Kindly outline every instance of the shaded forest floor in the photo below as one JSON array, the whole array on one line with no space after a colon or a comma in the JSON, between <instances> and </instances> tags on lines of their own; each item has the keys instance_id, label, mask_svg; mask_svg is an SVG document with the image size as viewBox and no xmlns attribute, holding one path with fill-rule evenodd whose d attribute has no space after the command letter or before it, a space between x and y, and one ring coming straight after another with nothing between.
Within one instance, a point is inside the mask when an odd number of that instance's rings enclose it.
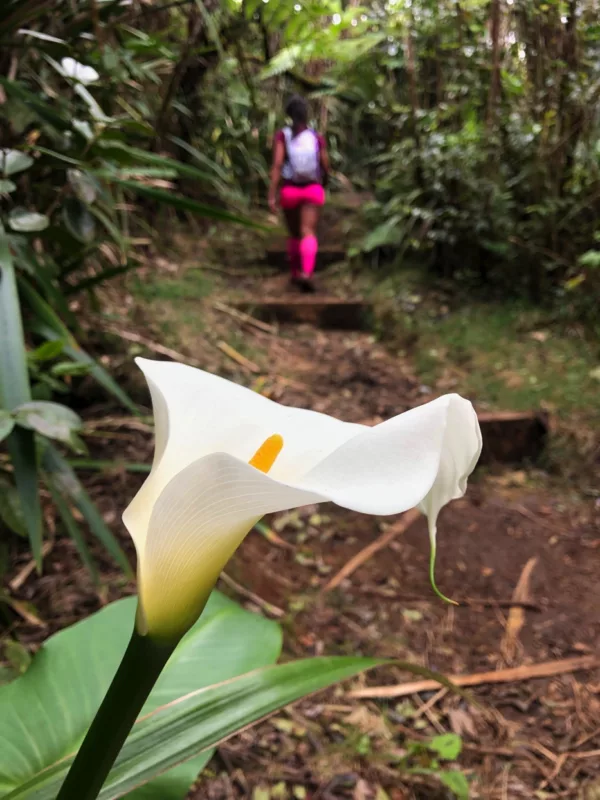
<instances>
[{"instance_id":1,"label":"shaded forest floor","mask_svg":"<svg viewBox=\"0 0 600 800\"><path fill-rule=\"evenodd\" d=\"M589 362L575 363L569 339L538 354L553 336L545 327L522 332L536 359L485 365L491 374L508 373L495 389L484 383L481 350L470 353L470 341L451 339L455 317L443 296L418 294L408 278L403 288L383 286L336 265L318 276L322 294L367 293L376 305L371 331L318 330L312 325L282 325L269 332L240 321L219 309L217 301L286 296L286 276L257 263L264 243L249 236L200 242L183 237L124 284L108 291L99 325L114 338L115 354L106 357L113 369L127 378L135 397L148 406L141 376L130 377L131 357L140 353L156 358L155 345L171 348L192 362L248 385L282 403L306 407L370 425L448 390L466 394L481 408L546 404L557 420L548 457L536 466L479 469L465 497L441 513L437 570L439 587L461 605L446 606L433 595L428 580L428 538L421 518L329 591L326 584L362 549L399 525L399 520L364 517L332 507L307 508L268 519L269 537L253 530L227 568L233 583L220 587L256 611L278 617L285 628L285 657L354 653L388 656L452 674L467 674L596 655L600 638L600 510L592 485L599 452L592 431L597 418ZM392 685L416 679L397 667L384 667L350 684L299 703L221 746L190 798L274 798L439 799L452 796L429 771L460 769L469 778L472 798L593 798L600 789L600 669L593 667L549 677L474 687L477 706L443 689L390 698L356 698L351 693L372 686ZM23 621L18 638L30 644L133 588L104 560L105 585L99 592L79 564L71 541L58 537L48 553L44 578L25 577L16 592L33 605L45 627ZM87 425L87 440L94 457L148 463L152 452L151 428L98 402ZM144 477L119 469L88 474L86 483L106 519L122 535L120 513ZM436 761L425 743L446 731L461 735L464 749L455 761ZM554 379L557 358L565 367L562 382ZM14 575L27 563L24 558L15 564ZM536 388L538 381L551 382L542 392Z\"/></svg>"}]
</instances>

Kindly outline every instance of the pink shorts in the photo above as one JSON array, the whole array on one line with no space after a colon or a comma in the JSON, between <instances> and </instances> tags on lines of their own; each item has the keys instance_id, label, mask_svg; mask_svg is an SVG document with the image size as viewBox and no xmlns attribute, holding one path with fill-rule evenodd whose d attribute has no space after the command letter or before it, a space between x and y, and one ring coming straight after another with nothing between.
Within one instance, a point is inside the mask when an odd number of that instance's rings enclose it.
<instances>
[{"instance_id":1,"label":"pink shorts","mask_svg":"<svg viewBox=\"0 0 600 800\"><path fill-rule=\"evenodd\" d=\"M282 187L280 194L280 203L282 208L286 210L294 209L301 205L306 204L321 206L325 204L325 191L321 184L314 183L304 186L287 185Z\"/></svg>"}]
</instances>

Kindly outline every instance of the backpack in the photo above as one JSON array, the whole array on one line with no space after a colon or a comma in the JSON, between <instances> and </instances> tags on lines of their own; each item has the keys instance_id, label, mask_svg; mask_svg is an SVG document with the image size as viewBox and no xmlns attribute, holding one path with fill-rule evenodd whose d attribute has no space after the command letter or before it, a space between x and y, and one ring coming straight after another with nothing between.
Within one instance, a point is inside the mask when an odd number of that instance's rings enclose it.
<instances>
[{"instance_id":1,"label":"backpack","mask_svg":"<svg viewBox=\"0 0 600 800\"><path fill-rule=\"evenodd\" d=\"M283 131L285 139L287 161L290 167L291 179L294 183L305 184L320 182L319 142L316 133L311 129L306 129L294 137L290 127L285 127Z\"/></svg>"}]
</instances>

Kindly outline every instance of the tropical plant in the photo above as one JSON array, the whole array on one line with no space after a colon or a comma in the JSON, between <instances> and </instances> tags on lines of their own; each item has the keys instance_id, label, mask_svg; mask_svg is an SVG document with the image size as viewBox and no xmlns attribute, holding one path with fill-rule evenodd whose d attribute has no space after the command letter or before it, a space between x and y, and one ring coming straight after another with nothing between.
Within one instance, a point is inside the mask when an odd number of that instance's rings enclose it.
<instances>
[{"instance_id":1,"label":"tropical plant","mask_svg":"<svg viewBox=\"0 0 600 800\"><path fill-rule=\"evenodd\" d=\"M0 36L4 42L0 62L0 125L3 146L0 150L0 334L0 441L5 439L10 461L0 463L0 483L8 500L0 504L0 521L17 533L27 535L39 569L42 556L42 516L39 493L40 479L46 484L66 531L72 536L85 563L94 570L89 548L71 508L76 507L122 568L129 571L127 559L60 451L59 444L82 454L86 447L77 435L82 421L68 406L69 392L85 375L93 378L120 404L137 414L136 406L105 368L80 345L86 334L73 308L93 306L95 289L105 282L136 267L147 242L149 212L160 207L236 223L247 222L223 207L187 196L176 188L185 179L214 198L225 192L227 182L208 158L201 168L156 151L153 120L160 106L160 93L154 107L146 102L144 88L162 84L164 71L168 77L178 53L160 40L130 28L120 3L105 3L100 11L92 1L79 14L70 4L12 0L0 10Z\"/></svg>"},{"instance_id":2,"label":"tropical plant","mask_svg":"<svg viewBox=\"0 0 600 800\"><path fill-rule=\"evenodd\" d=\"M279 625L241 609L232 601L215 591L199 621L183 639L144 706L143 714L100 795L103 799L124 795L137 799L181 800L214 752L215 745L235 731L299 697L381 662L366 658L325 658L264 669L277 660L282 645ZM89 618L49 638L23 676L0 688L0 797L6 800L55 798L68 767L115 670L135 618L135 598L115 602ZM34 695L40 702L31 703Z\"/></svg>"},{"instance_id":3,"label":"tropical plant","mask_svg":"<svg viewBox=\"0 0 600 800\"><path fill-rule=\"evenodd\" d=\"M344 423L328 416L281 406L251 390L181 363L140 361L150 386L156 424L155 458L149 476L122 516L135 544L138 559L139 599L133 630L121 662L61 786L56 800L92 800L100 795L119 756L127 766L131 755L126 740L143 706L180 643L200 619L220 572L250 529L265 514L330 499L344 507L373 514L394 514L418 505L428 519L431 548L430 575L435 590L433 569L436 549L436 521L442 506L465 493L467 480L481 452L481 437L475 412L469 402L454 394L445 396L373 428ZM330 662L317 660L293 667L286 665L277 674L294 675L301 681L293 687L292 698L307 676L317 676L317 687L323 675L330 675ZM55 793L57 773L63 778L65 761L54 769L44 771L33 787L50 782ZM219 726L219 690L203 713ZM228 686L220 690L240 713L236 687ZM341 659L342 670L366 667L370 662ZM165 763L165 755L143 753L147 763ZM22 797L27 787L8 797ZM39 797L55 796L41 791ZM274 428L283 432L269 435Z\"/></svg>"}]
</instances>

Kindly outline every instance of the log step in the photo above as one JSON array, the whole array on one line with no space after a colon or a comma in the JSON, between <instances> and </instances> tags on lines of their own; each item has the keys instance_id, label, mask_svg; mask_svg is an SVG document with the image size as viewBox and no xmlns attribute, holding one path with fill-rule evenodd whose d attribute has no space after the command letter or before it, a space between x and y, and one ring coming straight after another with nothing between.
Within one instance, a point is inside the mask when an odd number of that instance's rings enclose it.
<instances>
[{"instance_id":1,"label":"log step","mask_svg":"<svg viewBox=\"0 0 600 800\"><path fill-rule=\"evenodd\" d=\"M546 445L549 432L549 424L548 415L541 412L479 412L478 417L483 439L483 447L480 463L486 464L495 463L519 463L525 461L535 461L540 457Z\"/></svg>"},{"instance_id":2,"label":"log step","mask_svg":"<svg viewBox=\"0 0 600 800\"><path fill-rule=\"evenodd\" d=\"M316 269L323 268L342 261L346 258L346 253L343 249L337 248L321 248L317 255ZM266 251L266 258L268 265L284 270L288 269L287 251L284 246L273 246Z\"/></svg>"},{"instance_id":3,"label":"log step","mask_svg":"<svg viewBox=\"0 0 600 800\"><path fill-rule=\"evenodd\" d=\"M349 300L329 297L313 296L303 296L286 299L240 301L235 304L236 308L264 320L288 323L310 323L322 329L357 330L364 330L369 328L369 321L370 303L362 300Z\"/></svg>"}]
</instances>

